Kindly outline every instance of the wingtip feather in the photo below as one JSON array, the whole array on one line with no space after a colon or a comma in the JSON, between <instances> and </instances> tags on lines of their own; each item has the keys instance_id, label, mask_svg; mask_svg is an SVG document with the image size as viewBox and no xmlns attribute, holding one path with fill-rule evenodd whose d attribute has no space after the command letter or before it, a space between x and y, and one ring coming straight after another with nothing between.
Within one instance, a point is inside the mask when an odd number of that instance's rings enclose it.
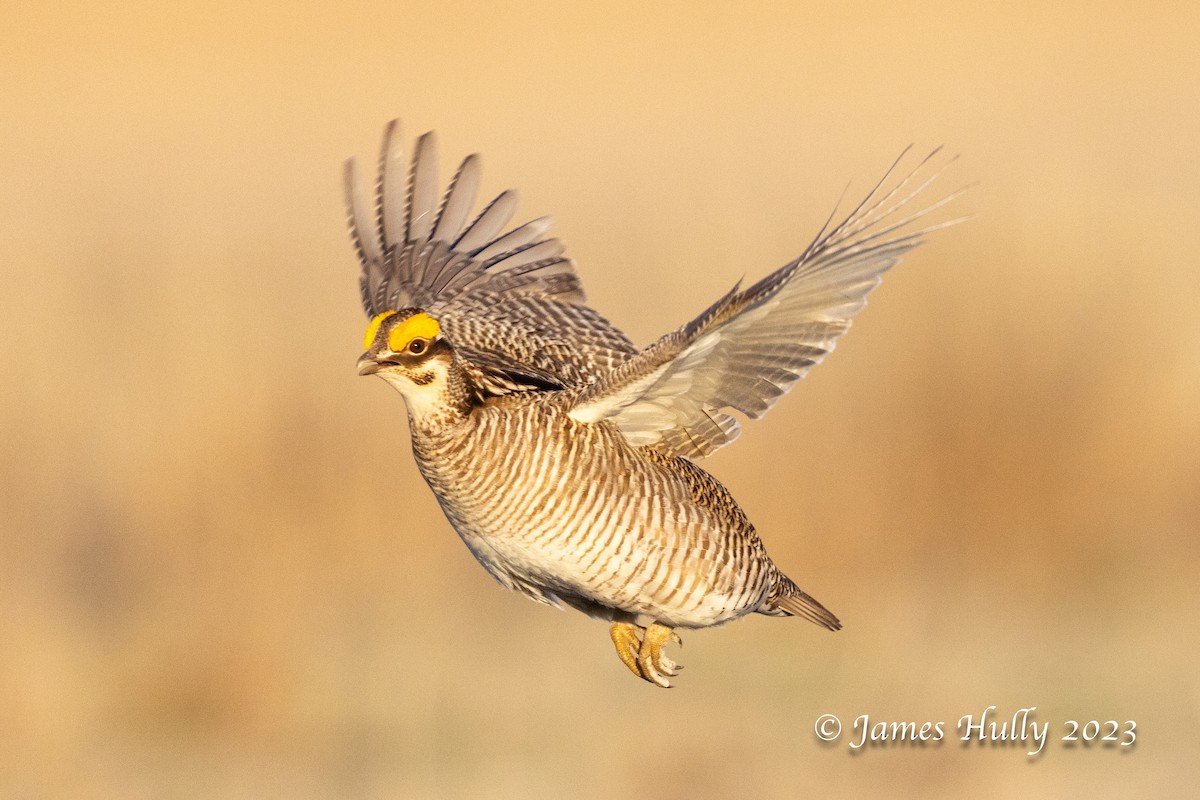
<instances>
[{"instance_id":1,"label":"wingtip feather","mask_svg":"<svg viewBox=\"0 0 1200 800\"><path fill-rule=\"evenodd\" d=\"M437 148L437 139L435 131L429 131L418 137L415 147L409 176L408 195L406 210L406 242L424 242L429 240L434 227L435 217L437 210L437 183L438 179Z\"/></svg>"},{"instance_id":2,"label":"wingtip feather","mask_svg":"<svg viewBox=\"0 0 1200 800\"><path fill-rule=\"evenodd\" d=\"M376 186L376 209L380 248L385 254L394 243L403 241L406 222L404 199L406 172L405 168L401 124L399 119L391 119L385 127L379 158Z\"/></svg>"}]
</instances>

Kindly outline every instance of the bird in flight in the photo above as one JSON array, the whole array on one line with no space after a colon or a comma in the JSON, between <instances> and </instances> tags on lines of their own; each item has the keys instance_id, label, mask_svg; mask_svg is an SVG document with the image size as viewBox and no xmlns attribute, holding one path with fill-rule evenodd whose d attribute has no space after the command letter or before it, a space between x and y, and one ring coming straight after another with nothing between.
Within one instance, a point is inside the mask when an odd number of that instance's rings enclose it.
<instances>
[{"instance_id":1,"label":"bird in flight","mask_svg":"<svg viewBox=\"0 0 1200 800\"><path fill-rule=\"evenodd\" d=\"M394 120L385 131L372 207L367 208L352 159L344 166L348 227L361 264L360 296L369 319L358 374L380 376L404 397L416 464L449 521L476 559L500 583L541 603L572 608L607 622L619 658L634 675L665 688L680 668L665 652L681 630L717 626L750 613L802 617L832 631L842 627L836 616L784 574L727 488L695 463L738 437L740 426L732 411L756 419L831 351L884 273L937 226L923 220L955 195L912 211L910 205L942 171L931 167L937 150L901 174L900 158L844 220L830 219L800 256L747 288L735 287L692 320L642 349L586 303L581 282L560 241L546 235L551 220L544 217L510 228L518 198L507 190L475 212L481 177L479 156L467 156L444 192L440 191L434 133L419 136L406 163L399 124Z\"/></svg>"}]
</instances>

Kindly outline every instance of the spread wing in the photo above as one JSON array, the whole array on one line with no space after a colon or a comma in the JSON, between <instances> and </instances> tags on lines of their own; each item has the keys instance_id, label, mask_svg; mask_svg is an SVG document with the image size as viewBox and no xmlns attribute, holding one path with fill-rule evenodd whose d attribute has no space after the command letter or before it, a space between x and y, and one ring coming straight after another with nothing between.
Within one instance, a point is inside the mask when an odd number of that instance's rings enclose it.
<instances>
[{"instance_id":1,"label":"spread wing","mask_svg":"<svg viewBox=\"0 0 1200 800\"><path fill-rule=\"evenodd\" d=\"M583 423L611 419L633 445L660 447L688 459L705 456L736 438L741 429L731 409L756 419L831 351L884 273L921 242L924 235L951 222L915 230L914 223L954 198L955 194L914 213L900 211L936 178L941 169L924 179L917 176L938 151L934 151L894 186L886 188L900 158L862 202L843 221L830 229L828 223L802 256L743 291L738 286L693 321L662 338L579 393L569 415Z\"/></svg>"},{"instance_id":2,"label":"spread wing","mask_svg":"<svg viewBox=\"0 0 1200 800\"><path fill-rule=\"evenodd\" d=\"M637 352L626 336L584 303L582 286L560 240L545 237L551 218L541 217L506 231L518 204L515 191L502 192L475 215L481 176L479 155L468 155L440 198L435 134L419 136L407 171L398 121L393 120L386 129L380 158L373 217L368 216L353 158L345 163L345 201L350 234L361 262L360 293L367 316L415 306L434 314L480 381L501 393L515 389L581 385Z\"/></svg>"}]
</instances>

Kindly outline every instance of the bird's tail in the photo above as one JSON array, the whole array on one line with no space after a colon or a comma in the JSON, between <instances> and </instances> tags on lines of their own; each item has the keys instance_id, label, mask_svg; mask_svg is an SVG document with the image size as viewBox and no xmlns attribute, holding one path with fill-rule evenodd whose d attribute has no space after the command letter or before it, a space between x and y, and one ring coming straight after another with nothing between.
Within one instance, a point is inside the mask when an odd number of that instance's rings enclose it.
<instances>
[{"instance_id":1,"label":"bird's tail","mask_svg":"<svg viewBox=\"0 0 1200 800\"><path fill-rule=\"evenodd\" d=\"M766 602L759 612L770 615L799 616L835 632L843 627L839 619L814 598L803 591L788 577L780 573L776 577Z\"/></svg>"}]
</instances>

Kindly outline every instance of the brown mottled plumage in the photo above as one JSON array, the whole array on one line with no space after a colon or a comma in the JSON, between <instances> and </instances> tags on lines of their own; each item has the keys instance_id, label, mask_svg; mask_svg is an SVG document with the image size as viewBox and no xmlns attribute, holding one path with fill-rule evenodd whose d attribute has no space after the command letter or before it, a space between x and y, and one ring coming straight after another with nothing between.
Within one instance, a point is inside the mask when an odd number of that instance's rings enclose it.
<instances>
[{"instance_id":1,"label":"brown mottled plumage","mask_svg":"<svg viewBox=\"0 0 1200 800\"><path fill-rule=\"evenodd\" d=\"M820 233L804 254L744 291L734 290L689 323L639 352L620 331L586 305L573 267L557 241L544 239L545 218L503 233L516 205L512 192L504 192L469 222L479 182L479 158L466 159L439 205L432 134L420 137L404 191L398 129L394 122L385 135L374 226L368 222L348 163L347 200L351 230L363 267L361 283L364 307L374 318L359 373L379 374L405 397L416 462L452 525L481 564L502 584L543 603L572 607L608 622L618 654L631 672L666 687L677 666L662 652L680 628L712 627L751 612L780 616L800 615L833 631L841 627L836 617L784 575L768 556L756 531L725 487L693 462L736 438L739 428L731 409L756 418L829 352L885 272L930 229L908 231L909 225L949 199L897 220L894 214L937 176L916 180L917 169L885 190L883 180L843 222Z\"/></svg>"}]
</instances>

